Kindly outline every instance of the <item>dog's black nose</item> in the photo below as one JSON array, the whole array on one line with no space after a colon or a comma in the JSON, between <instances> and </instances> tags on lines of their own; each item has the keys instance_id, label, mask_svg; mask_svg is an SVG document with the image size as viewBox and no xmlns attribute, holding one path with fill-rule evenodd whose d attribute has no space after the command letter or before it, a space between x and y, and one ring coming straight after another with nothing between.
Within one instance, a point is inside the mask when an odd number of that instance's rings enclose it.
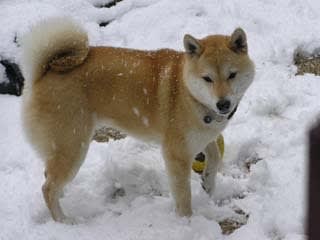
<instances>
[{"instance_id":1,"label":"dog's black nose","mask_svg":"<svg viewBox=\"0 0 320 240\"><path fill-rule=\"evenodd\" d=\"M222 113L227 112L228 112L228 111L231 105L231 102L228 100L223 99L219 101L218 101L216 105L220 112L221 111Z\"/></svg>"}]
</instances>

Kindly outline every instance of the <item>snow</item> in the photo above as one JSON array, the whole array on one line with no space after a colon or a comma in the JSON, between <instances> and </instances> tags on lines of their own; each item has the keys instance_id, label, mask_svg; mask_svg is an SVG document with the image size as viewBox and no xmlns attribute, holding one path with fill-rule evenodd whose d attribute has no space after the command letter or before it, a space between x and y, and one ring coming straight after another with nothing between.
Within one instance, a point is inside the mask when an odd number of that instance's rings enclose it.
<instances>
[{"instance_id":1,"label":"snow","mask_svg":"<svg viewBox=\"0 0 320 240\"><path fill-rule=\"evenodd\" d=\"M180 218L175 215L163 161L158 147L129 138L104 144L93 142L84 164L76 178L66 189L61 201L66 214L75 217L79 224L73 226L56 223L52 220L42 198L41 187L43 180L43 164L23 137L20 116L21 98L0 95L0 187L1 191L0 206L0 239L8 240L15 239L170 239L193 239L260 240L269 239L300 240L307 239L304 232L306 216L306 172L307 168L306 147L308 129L319 116L320 77L312 75L296 76L292 58L298 47L308 54L318 53L320 44L320 3L316 0L297 1L287 0L278 1L274 0L264 1L249 0L245 2L233 0L228 1L196 0L124 0L111 8L97 8L93 5L109 1L87 0L30 0L22 2L18 0L2 0L0 4L0 56L20 63L20 47L13 41L16 35L18 39L33 24L40 20L53 16L67 15L76 18L88 31L91 45L108 45L144 49L169 48L183 50L182 38L186 32L200 38L210 34L229 34L240 25L248 35L249 52L256 65L256 77L240 105L237 112L224 133L226 148L224 163L217 177L217 188L212 199L203 192L198 174L192 174L193 209L195 214L189 219ZM234 209L240 209L249 215L247 223L230 235L223 235L218 224L220 220L241 218ZM100 28L98 23L102 21L112 21L107 27ZM0 82L4 80L0 67Z\"/></svg>"}]
</instances>

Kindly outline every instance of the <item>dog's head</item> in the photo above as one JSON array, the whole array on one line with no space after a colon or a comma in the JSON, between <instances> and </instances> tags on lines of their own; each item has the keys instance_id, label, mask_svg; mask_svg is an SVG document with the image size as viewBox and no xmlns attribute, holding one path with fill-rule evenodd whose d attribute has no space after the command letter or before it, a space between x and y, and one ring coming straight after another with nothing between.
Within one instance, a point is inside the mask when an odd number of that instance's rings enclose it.
<instances>
[{"instance_id":1,"label":"dog's head","mask_svg":"<svg viewBox=\"0 0 320 240\"><path fill-rule=\"evenodd\" d=\"M186 61L184 69L184 80L189 91L198 101L222 115L230 113L238 104L244 93L251 83L254 76L254 65L248 55L248 49L246 35L242 29L238 28L233 32L231 36L213 35L200 40L196 39L190 35L185 35L184 40L184 45L186 52Z\"/></svg>"}]
</instances>

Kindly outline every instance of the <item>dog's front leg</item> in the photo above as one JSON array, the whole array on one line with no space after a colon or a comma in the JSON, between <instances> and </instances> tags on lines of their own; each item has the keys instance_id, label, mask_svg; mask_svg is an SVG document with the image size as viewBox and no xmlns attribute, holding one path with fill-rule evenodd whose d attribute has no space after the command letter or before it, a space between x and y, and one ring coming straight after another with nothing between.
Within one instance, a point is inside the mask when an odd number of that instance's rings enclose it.
<instances>
[{"instance_id":1,"label":"dog's front leg","mask_svg":"<svg viewBox=\"0 0 320 240\"><path fill-rule=\"evenodd\" d=\"M206 154L207 162L206 167L203 173L202 172L202 177L203 183L202 181L202 186L207 193L208 193L211 197L213 193L215 188L215 180L218 169L222 159L222 154L219 149L217 142L217 140L214 141L210 143L209 143L205 150Z\"/></svg>"},{"instance_id":2,"label":"dog's front leg","mask_svg":"<svg viewBox=\"0 0 320 240\"><path fill-rule=\"evenodd\" d=\"M165 160L167 170L172 194L175 200L177 214L180 216L192 216L191 201L191 188L190 184L191 164L191 157L183 150L187 149L183 146L179 146L171 142L166 144L163 148L163 153Z\"/></svg>"}]
</instances>

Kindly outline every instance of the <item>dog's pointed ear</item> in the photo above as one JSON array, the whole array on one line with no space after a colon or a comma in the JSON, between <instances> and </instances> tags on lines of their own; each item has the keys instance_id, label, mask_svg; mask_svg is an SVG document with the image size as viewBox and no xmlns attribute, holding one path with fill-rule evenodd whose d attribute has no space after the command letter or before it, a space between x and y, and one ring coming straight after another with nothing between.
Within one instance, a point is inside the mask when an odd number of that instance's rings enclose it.
<instances>
[{"instance_id":1,"label":"dog's pointed ear","mask_svg":"<svg viewBox=\"0 0 320 240\"><path fill-rule=\"evenodd\" d=\"M243 29L239 28L238 28L232 33L230 43L230 47L234 52L239 53L247 53L248 49L247 42L247 38L245 33Z\"/></svg>"},{"instance_id":2,"label":"dog's pointed ear","mask_svg":"<svg viewBox=\"0 0 320 240\"><path fill-rule=\"evenodd\" d=\"M184 37L184 47L187 53L194 56L198 56L201 55L202 51L202 47L199 41L190 35L188 34L187 33Z\"/></svg>"}]
</instances>

